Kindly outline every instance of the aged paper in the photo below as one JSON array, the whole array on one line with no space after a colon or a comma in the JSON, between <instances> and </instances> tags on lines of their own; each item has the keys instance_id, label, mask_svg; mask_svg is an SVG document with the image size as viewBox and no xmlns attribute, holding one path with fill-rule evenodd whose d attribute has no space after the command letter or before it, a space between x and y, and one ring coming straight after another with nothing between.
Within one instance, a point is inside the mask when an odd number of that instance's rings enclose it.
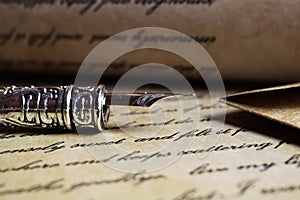
<instances>
[{"instance_id":1,"label":"aged paper","mask_svg":"<svg viewBox=\"0 0 300 200\"><path fill-rule=\"evenodd\" d=\"M294 84L257 90L240 93L229 96L224 100L227 104L252 113L271 119L275 120L282 123L300 129L300 104L299 100L300 96L300 83Z\"/></svg>"},{"instance_id":2,"label":"aged paper","mask_svg":"<svg viewBox=\"0 0 300 200\"><path fill-rule=\"evenodd\" d=\"M112 113L114 119L110 125L110 129L98 135L86 136L94 139L85 144L84 138L75 133L59 132L49 132L45 130L14 132L1 132L0 137L0 199L84 199L88 200L105 199L171 199L176 200L183 199L187 200L202 199L300 199L300 183L299 179L300 161L300 136L298 130L256 117L218 103L211 105L207 91L201 91L202 97L199 98L199 105L192 104L189 99L181 99L186 104L179 110L178 101L170 99L158 102L156 106L148 109L144 108L129 110L130 118L122 107L114 109ZM227 117L223 126L222 120L223 116L219 114L222 109L227 109ZM95 151L103 156L102 160L96 159ZM209 114L211 107L216 111L213 117ZM99 135L105 137L106 141L97 139ZM209 128L211 116L214 128ZM147 171L138 171L150 165ZM121 152L109 151L117 148ZM130 170L136 170L136 173L129 173ZM164 148L173 146L179 148ZM179 111L184 112L183 116Z\"/></svg>"},{"instance_id":3,"label":"aged paper","mask_svg":"<svg viewBox=\"0 0 300 200\"><path fill-rule=\"evenodd\" d=\"M169 28L183 33L194 39L206 49L219 68L224 79L236 80L269 81L288 81L299 80L300 50L300 22L300 1L272 0L251 1L245 0L236 1L232 0L210 0L188 1L168 0L164 1L126 0L122 1L114 0L70 0L28 1L0 0L0 68L2 72L13 71L67 74L75 74L79 66L91 50L102 41L113 35L129 29L143 27L158 27ZM154 50L133 52L117 60L112 66L110 74L121 73L123 69L128 69L135 65L152 62L163 63L174 67L186 75L191 76L195 74L191 65L185 60L170 53ZM166 45L170 42L179 39L158 34L149 36L145 31L135 35L133 42L138 46L146 42L156 42L162 45ZM114 41L122 46L123 37L116 37Z\"/></svg>"}]
</instances>

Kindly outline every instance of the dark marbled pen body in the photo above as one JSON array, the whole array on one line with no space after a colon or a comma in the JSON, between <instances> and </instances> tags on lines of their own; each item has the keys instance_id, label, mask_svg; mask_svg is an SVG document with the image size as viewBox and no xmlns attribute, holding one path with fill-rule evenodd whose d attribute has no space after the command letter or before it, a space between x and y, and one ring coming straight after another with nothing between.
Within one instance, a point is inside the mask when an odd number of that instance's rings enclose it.
<instances>
[{"instance_id":1,"label":"dark marbled pen body","mask_svg":"<svg viewBox=\"0 0 300 200\"><path fill-rule=\"evenodd\" d=\"M96 129L100 131L105 128L109 117L109 105L115 105L144 106L150 106L157 101L166 97L173 96L173 94L161 93L156 94L148 93L122 94L106 93L104 85L99 85L95 87L87 86L86 87L70 85L71 86L49 87L17 87L13 86L0 88L0 124L3 126L12 128L16 127L33 128L61 128L65 129L84 128L89 128Z\"/></svg>"}]
</instances>

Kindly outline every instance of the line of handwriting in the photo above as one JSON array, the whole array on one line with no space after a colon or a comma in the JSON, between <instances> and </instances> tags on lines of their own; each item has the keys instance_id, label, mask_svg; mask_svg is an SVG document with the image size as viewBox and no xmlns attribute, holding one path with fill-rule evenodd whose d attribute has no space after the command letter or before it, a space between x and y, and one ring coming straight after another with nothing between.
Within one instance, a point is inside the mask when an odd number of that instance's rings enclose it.
<instances>
[{"instance_id":1,"label":"line of handwriting","mask_svg":"<svg viewBox=\"0 0 300 200\"><path fill-rule=\"evenodd\" d=\"M232 167L226 166L220 166L215 167L210 163L205 163L198 166L190 171L188 175L194 176L198 175L207 174L223 173L228 172L232 170L244 171L246 172L250 170L256 170L259 172L264 172L271 169L275 168L281 165L292 167L295 169L300 169L300 153L292 155L283 161L284 162L279 163L278 160L274 161L265 162L257 163L247 163L241 164L237 166ZM35 160L18 166L8 167L4 167L0 168L0 173L20 172L25 171L29 171L41 169L50 169L60 167L67 167L86 166L102 164L117 157L119 155L115 154L103 160L97 160L93 159L87 160L69 161L65 163L47 163L42 160Z\"/></svg>"},{"instance_id":2,"label":"line of handwriting","mask_svg":"<svg viewBox=\"0 0 300 200\"><path fill-rule=\"evenodd\" d=\"M176 142L177 141L188 138L192 138L203 137L213 135L223 135L236 136L236 135L244 133L248 131L248 129L244 128L227 128L218 130L214 130L211 128L200 129L194 129L194 130L183 133L179 132L172 133L168 135L159 136L143 137L138 138L133 140L133 142L137 142L139 143L143 142L164 141L168 141L168 140ZM14 133L8 132L10 133L4 133L0 134L0 140L4 140L16 138L29 138L38 136L49 135L54 134L50 132L32 131L33 132L21 133L23 134ZM105 144L120 144L126 140L126 139L122 138L115 141L99 141L102 145ZM186 122L187 120L180 121L172 120L168 120L166 125L170 124L172 122L179 124L183 122ZM133 126L137 127L150 126L147 124L139 124ZM131 123L122 125L120 127L124 128L129 127ZM156 124L151 124L154 125Z\"/></svg>"},{"instance_id":3,"label":"line of handwriting","mask_svg":"<svg viewBox=\"0 0 300 200\"><path fill-rule=\"evenodd\" d=\"M249 149L253 149L259 151L267 149L272 147L276 150L286 142L281 141L277 144L270 142L255 143L227 144L218 144L203 148L184 150L182 150L176 154L179 156L196 155L198 154L214 152L230 151L236 151ZM59 141L49 145L41 146L35 146L23 148L11 149L1 150L0 155L7 155L24 153L37 152L47 153L56 152L63 149L67 148L64 141ZM141 160L139 161L144 162L152 158L157 158L170 156L177 152L174 152L167 152L163 153L158 151L153 153L145 154L138 150L136 150L124 155L120 155L121 157L117 159L120 161ZM73 144L69 147L72 149L77 148L82 148L100 146L106 146L122 144L127 139L123 138L122 139L100 142L84 143L80 144L80 143ZM177 134L172 134L170 138L171 138ZM139 142L145 142L143 141L136 141Z\"/></svg>"},{"instance_id":4,"label":"line of handwriting","mask_svg":"<svg viewBox=\"0 0 300 200\"><path fill-rule=\"evenodd\" d=\"M65 179L61 178L49 181L45 183L38 183L30 186L17 188L6 188L4 184L0 184L0 196L9 195L16 195L20 194L33 193L45 191L52 191L59 190L63 193L67 193L84 188L93 186L110 185L114 185L122 183L128 183L136 186L150 182L155 181L166 179L166 176L161 174L155 174L133 173L135 174L128 173L130 174L125 174L121 176L114 178L98 180L97 179L93 180L77 182L67 185L64 184Z\"/></svg>"},{"instance_id":5,"label":"line of handwriting","mask_svg":"<svg viewBox=\"0 0 300 200\"><path fill-rule=\"evenodd\" d=\"M46 72L55 72L60 71L61 73L66 72L70 73L71 72L76 72L81 65L82 61L55 60L51 60L45 59L46 60L30 59L26 60L10 59L0 59L0 64L1 68L5 69L5 72L10 71L14 72L16 70L23 71L30 71L38 69L45 69ZM112 75L121 74L141 64L142 63L129 63L122 59L120 62L113 63L109 65L110 66L107 70L108 73ZM189 75L189 76L195 72L195 68L190 65L172 65L171 67L178 71L184 75ZM97 67L102 66L108 66L109 63L97 62L92 62L89 67L93 70L97 69ZM201 71L205 73L211 74L215 71L213 67L207 66L201 66Z\"/></svg>"},{"instance_id":6,"label":"line of handwriting","mask_svg":"<svg viewBox=\"0 0 300 200\"><path fill-rule=\"evenodd\" d=\"M181 42L186 43L191 42L191 38L192 39L199 43L204 44L210 45L216 41L216 36L190 36L190 38L178 38L178 36L149 35L148 36L146 31L141 31L135 35L131 36L125 35L116 35L114 36L100 33L96 33L88 35L83 34L85 33L73 32L61 32L52 27L49 31L43 32L39 32L29 33L17 31L17 28L12 28L5 32L0 32L0 46L11 44L17 44L25 42L29 47L42 47L48 45L52 46L62 42L78 42L81 46L84 41L87 44L92 45L97 44L111 37L110 41L119 42L121 46L124 41L129 40L135 43L136 47L140 47L147 42L157 42L157 41L166 43L167 42Z\"/></svg>"},{"instance_id":7,"label":"line of handwriting","mask_svg":"<svg viewBox=\"0 0 300 200\"><path fill-rule=\"evenodd\" d=\"M93 12L97 12L103 7L107 5L113 5L117 6L123 5L123 6L131 4L132 5L139 5L149 7L146 11L146 15L150 15L154 13L159 7L163 5L168 6L173 5L177 6L190 5L198 6L196 5L205 5L210 6L214 4L216 0L178 0L158 0L160 1L152 0L84 0L86 1L78 0L33 0L29 1L7 0L0 0L0 5L19 5L25 8L29 9L33 8L37 6L59 6L65 7L69 9L74 6L78 6L78 5L83 7L78 14L82 15L91 9Z\"/></svg>"}]
</instances>

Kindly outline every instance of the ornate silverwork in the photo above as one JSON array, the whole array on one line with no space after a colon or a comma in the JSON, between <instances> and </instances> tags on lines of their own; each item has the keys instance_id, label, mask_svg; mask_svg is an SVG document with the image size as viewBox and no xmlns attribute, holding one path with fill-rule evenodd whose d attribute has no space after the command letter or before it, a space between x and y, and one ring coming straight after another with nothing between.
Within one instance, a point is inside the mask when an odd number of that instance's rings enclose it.
<instances>
[{"instance_id":1,"label":"ornate silverwork","mask_svg":"<svg viewBox=\"0 0 300 200\"><path fill-rule=\"evenodd\" d=\"M15 86L0 88L0 123L2 126L14 128L15 127L38 128L63 128L67 129L82 128L89 128L96 129L101 131L104 128L109 116L109 107L105 103L105 89L103 85L100 85L96 87L76 87L72 85L71 86L51 87L15 87Z\"/></svg>"}]
</instances>

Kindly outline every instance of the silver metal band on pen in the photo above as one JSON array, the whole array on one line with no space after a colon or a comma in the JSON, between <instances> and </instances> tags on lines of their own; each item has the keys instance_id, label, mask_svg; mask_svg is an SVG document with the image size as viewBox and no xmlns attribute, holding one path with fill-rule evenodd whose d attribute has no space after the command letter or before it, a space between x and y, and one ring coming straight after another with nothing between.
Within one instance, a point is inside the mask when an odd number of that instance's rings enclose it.
<instances>
[{"instance_id":1,"label":"silver metal band on pen","mask_svg":"<svg viewBox=\"0 0 300 200\"><path fill-rule=\"evenodd\" d=\"M109 115L109 106L105 104L106 99L105 94L105 88L103 84L95 87L82 87L70 85L71 86L51 87L17 87L13 86L0 89L0 125L13 128L15 127L36 128L63 128L67 129L82 128L89 128L101 130L106 127Z\"/></svg>"}]
</instances>

